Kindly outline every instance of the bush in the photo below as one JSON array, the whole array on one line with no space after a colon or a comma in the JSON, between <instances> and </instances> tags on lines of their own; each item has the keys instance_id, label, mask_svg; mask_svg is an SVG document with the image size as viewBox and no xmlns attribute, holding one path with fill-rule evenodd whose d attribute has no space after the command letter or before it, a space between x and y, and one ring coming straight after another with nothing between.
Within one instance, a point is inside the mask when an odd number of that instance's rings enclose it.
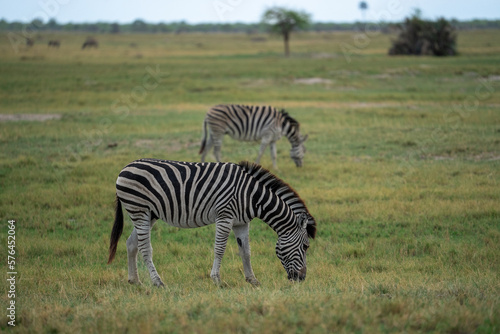
<instances>
[{"instance_id":1,"label":"bush","mask_svg":"<svg viewBox=\"0 0 500 334\"><path fill-rule=\"evenodd\" d=\"M393 41L393 45L389 50L389 55L424 55L447 56L456 55L456 36L455 29L446 19L441 18L436 21L430 21L422 20L417 12L410 18L406 18L403 24L398 27L401 31L397 39Z\"/></svg>"}]
</instances>

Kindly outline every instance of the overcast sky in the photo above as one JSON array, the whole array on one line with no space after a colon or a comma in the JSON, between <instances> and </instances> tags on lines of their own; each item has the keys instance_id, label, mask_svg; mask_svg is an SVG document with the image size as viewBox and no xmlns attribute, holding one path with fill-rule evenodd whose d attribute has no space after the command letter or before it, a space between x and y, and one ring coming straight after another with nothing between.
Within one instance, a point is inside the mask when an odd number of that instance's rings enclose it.
<instances>
[{"instance_id":1,"label":"overcast sky","mask_svg":"<svg viewBox=\"0 0 500 334\"><path fill-rule=\"evenodd\" d=\"M363 14L359 9L359 0L346 0L342 1L328 0L184 0L177 1L159 0L45 0L0 0L0 20L29 22L35 18L42 18L45 23L52 17L59 23L76 22L92 22L101 21L108 22L131 23L138 18L151 23L181 21L191 23L212 22L216 23L227 22L235 22L254 23L259 21L264 10L273 6L283 6L293 9L304 10L312 15L312 20L318 22L351 22L363 19L363 15L370 21L399 21L410 14L415 8L419 8L425 18L434 19L438 17L453 18L461 20L478 19L500 19L500 0L477 0L473 1L455 0L367 0L368 10Z\"/></svg>"}]
</instances>

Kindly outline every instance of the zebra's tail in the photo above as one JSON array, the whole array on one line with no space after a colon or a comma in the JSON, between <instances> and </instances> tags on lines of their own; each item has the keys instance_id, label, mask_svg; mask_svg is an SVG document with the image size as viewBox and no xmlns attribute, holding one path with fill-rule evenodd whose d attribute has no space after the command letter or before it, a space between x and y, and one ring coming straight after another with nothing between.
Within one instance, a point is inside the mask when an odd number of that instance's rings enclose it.
<instances>
[{"instance_id":1,"label":"zebra's tail","mask_svg":"<svg viewBox=\"0 0 500 334\"><path fill-rule=\"evenodd\" d=\"M120 201L118 197L116 197L115 215L115 219L110 238L109 256L108 263L109 265L113 261L117 249L117 245L123 231L123 217L122 206Z\"/></svg>"},{"instance_id":2,"label":"zebra's tail","mask_svg":"<svg viewBox=\"0 0 500 334\"><path fill-rule=\"evenodd\" d=\"M207 137L207 122L206 117L203 124L203 134L201 143L201 147L199 153L200 154L202 154L205 148Z\"/></svg>"}]
</instances>

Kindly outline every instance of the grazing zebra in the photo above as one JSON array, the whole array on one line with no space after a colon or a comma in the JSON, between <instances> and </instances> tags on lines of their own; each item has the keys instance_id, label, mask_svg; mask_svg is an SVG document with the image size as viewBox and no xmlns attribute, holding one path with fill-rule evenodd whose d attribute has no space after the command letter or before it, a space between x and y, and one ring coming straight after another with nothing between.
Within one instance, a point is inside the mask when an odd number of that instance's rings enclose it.
<instances>
[{"instance_id":1,"label":"grazing zebra","mask_svg":"<svg viewBox=\"0 0 500 334\"><path fill-rule=\"evenodd\" d=\"M295 163L297 167L301 167L304 155L306 150L303 144L306 140L308 136L301 136L299 130L300 124L284 110L280 111L270 106L253 106L233 105L216 105L209 110L204 120L203 129L203 136L199 153L203 163L207 153L213 146L216 160L221 161L220 154L222 143L222 139L225 134L229 134L233 139L245 141L261 141L260 149L256 161L257 165L258 164L267 146L270 145L271 156L274 169L277 168L276 159L276 141L285 135L291 144L290 156Z\"/></svg>"},{"instance_id":2,"label":"grazing zebra","mask_svg":"<svg viewBox=\"0 0 500 334\"><path fill-rule=\"evenodd\" d=\"M133 222L134 228L126 243L128 256L128 283L140 283L137 270L137 253L141 252L154 285L159 287L164 285L153 264L150 231L157 219L161 219L171 226L182 228L194 228L216 223L216 228L213 266L211 272L211 277L216 284L220 283L220 266L230 232L234 231L242 260L246 281L254 285L259 285L250 263L249 224L254 217L262 218L278 235L276 253L287 273L290 280L304 280L306 276L306 251L309 246L309 238L315 238L316 224L303 201L294 190L280 179L258 165L248 162L234 163L196 163L169 161L150 159L141 159L128 164L120 173L116 182L116 208L114 225L111 233L108 264L112 262L123 227L122 204Z\"/></svg>"}]
</instances>

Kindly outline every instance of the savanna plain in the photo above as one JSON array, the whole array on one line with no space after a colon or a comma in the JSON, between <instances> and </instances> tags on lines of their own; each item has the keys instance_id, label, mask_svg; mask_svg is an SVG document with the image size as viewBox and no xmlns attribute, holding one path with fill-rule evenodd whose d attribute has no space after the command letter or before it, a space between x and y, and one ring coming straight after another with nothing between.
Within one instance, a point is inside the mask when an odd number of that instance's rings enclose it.
<instances>
[{"instance_id":1,"label":"savanna plain","mask_svg":"<svg viewBox=\"0 0 500 334\"><path fill-rule=\"evenodd\" d=\"M96 35L100 48L81 50L86 34L41 34L32 48L16 44L17 53L4 35L0 40L0 202L2 271L7 275L7 221L16 219L16 327L7 326L8 282L2 278L0 329L24 333L391 333L498 333L500 329L500 93L500 42L498 30L459 31L457 57L387 57L392 35L372 33L363 39L356 32L302 33L291 36L291 58L282 57L282 42L276 35L202 34ZM214 286L209 276L213 259L214 225L186 231L158 222L151 233L155 264L167 287L160 289L153 287L141 258L139 262L140 287L127 284L126 240L133 227L127 219L114 263L106 265L114 210L115 181L120 169L133 160L146 157L197 162L203 118L209 107L218 103L265 104L285 109L301 123L301 131L309 136L303 168L296 168L288 156L289 144L284 137L278 144L278 169L273 169L268 151L260 162L299 192L318 224L317 236L308 251L308 278L302 283L289 282L274 250L277 235L264 223L255 219L250 229L253 268L262 286L254 287L245 282L236 242L231 235L221 268L222 286ZM255 160L259 144L237 142L225 137L222 153L224 161ZM60 39L61 48L47 48L47 40Z\"/></svg>"}]
</instances>

